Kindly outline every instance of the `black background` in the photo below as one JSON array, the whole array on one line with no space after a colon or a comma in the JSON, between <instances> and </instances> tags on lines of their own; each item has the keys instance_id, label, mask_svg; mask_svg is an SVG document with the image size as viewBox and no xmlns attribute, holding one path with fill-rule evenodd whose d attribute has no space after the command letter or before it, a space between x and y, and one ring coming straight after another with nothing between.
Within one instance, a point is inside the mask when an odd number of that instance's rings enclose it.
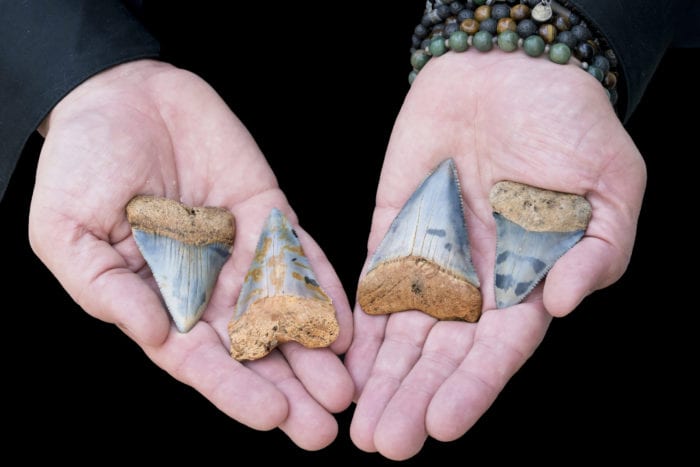
<instances>
[{"instance_id":1,"label":"black background","mask_svg":"<svg viewBox=\"0 0 700 467\"><path fill-rule=\"evenodd\" d=\"M441 456L466 465L472 462L494 462L514 456L523 461L629 460L680 457L689 435L678 424L694 423L686 394L690 376L696 369L691 322L698 309L692 270L696 262L693 220L697 207L692 190L697 149L698 83L688 67L699 59L698 49L673 49L664 58L627 128L648 163L649 179L634 254L627 274L614 285L591 296L570 316L555 320L541 346L471 431L453 443L431 441L405 465L423 465ZM241 6L239 11L152 6L146 13L163 39L164 56L210 81L248 127L272 165L301 222L324 249L352 298L363 261L379 170L392 125L407 89L409 35L421 15L422 1L375 8L367 1L343 5L299 4ZM54 460L137 460L245 463L247 458L264 465L288 461L314 465L341 463L387 465L394 463L376 454L363 453L353 446L347 434L353 407L338 415L340 434L332 446L317 452L301 451L279 431L256 432L223 415L198 393L159 370L118 328L90 317L77 306L33 254L27 241L27 218L40 138L31 138L0 207L2 245L10 254L2 276L5 283L2 384L4 396L5 454L16 452L25 461L48 456Z\"/></svg>"}]
</instances>

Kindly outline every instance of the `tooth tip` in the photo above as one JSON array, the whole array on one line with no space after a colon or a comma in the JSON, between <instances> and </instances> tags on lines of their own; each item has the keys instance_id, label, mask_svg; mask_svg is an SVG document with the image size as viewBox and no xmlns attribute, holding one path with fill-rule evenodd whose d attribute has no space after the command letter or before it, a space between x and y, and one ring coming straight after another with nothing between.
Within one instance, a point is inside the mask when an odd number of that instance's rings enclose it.
<instances>
[{"instance_id":1,"label":"tooth tip","mask_svg":"<svg viewBox=\"0 0 700 467\"><path fill-rule=\"evenodd\" d=\"M481 308L481 296L478 290L479 280L471 261L471 252L464 217L461 190L454 160L449 158L440 163L421 183L409 198L390 226L389 230L372 256L364 280L365 285L379 291L372 304L362 308L371 314L383 309L385 313L417 308L440 319L460 319L473 320L478 318ZM401 275L408 276L410 270L415 269L410 264L419 264L436 272L434 280L430 280L430 300L422 299L411 292L410 287L400 287L401 295L397 297L386 289L394 284L403 284ZM468 290L467 296L478 295L478 305L474 298L463 298L472 305L461 303L451 290L455 284L461 284L457 289ZM440 310L438 304L441 299L447 308ZM405 264L409 268L404 271L396 265ZM418 279L420 271L416 270L411 273ZM363 288L363 295L370 293L368 288ZM431 291L442 291L443 297ZM474 308L468 312L463 311L469 307Z\"/></svg>"}]
</instances>

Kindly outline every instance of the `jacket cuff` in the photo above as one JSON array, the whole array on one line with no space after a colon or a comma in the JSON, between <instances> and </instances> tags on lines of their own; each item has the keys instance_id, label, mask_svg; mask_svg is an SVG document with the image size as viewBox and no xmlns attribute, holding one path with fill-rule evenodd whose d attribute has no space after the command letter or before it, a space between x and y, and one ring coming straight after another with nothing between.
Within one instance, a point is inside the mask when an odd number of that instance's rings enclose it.
<instances>
[{"instance_id":1,"label":"jacket cuff","mask_svg":"<svg viewBox=\"0 0 700 467\"><path fill-rule=\"evenodd\" d=\"M568 5L584 18L594 35L602 37L616 54L620 76L618 83L618 115L625 124L638 104L660 61L673 40L674 34L674 21L680 2L672 1L654 1L624 0L613 1L590 0L570 0L562 3Z\"/></svg>"},{"instance_id":2,"label":"jacket cuff","mask_svg":"<svg viewBox=\"0 0 700 467\"><path fill-rule=\"evenodd\" d=\"M28 2L5 2L0 17L0 100L3 104L0 108L0 200L4 193L17 161L29 137L54 106L69 92L90 77L114 65L142 58L157 58L160 51L159 43L131 14L120 1L67 0L60 2L38 1Z\"/></svg>"}]
</instances>

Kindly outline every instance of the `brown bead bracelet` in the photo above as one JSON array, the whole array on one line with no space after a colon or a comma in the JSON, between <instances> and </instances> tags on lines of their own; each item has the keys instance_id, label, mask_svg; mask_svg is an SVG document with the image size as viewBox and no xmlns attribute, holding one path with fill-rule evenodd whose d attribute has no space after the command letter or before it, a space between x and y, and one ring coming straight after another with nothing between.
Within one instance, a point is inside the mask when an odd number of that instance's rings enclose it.
<instances>
[{"instance_id":1,"label":"brown bead bracelet","mask_svg":"<svg viewBox=\"0 0 700 467\"><path fill-rule=\"evenodd\" d=\"M412 70L409 75L409 83L413 83L417 74L430 59L442 55L448 51L463 52L472 47L483 52L492 50L495 45L503 51L509 52L522 48L527 55L536 57L546 54L551 61L560 64L567 64L573 59L577 60L580 67L595 77L603 86L614 107L618 99L617 88L618 77L616 56L600 35L594 35L579 15L563 2L559 3L551 0L428 0L421 23L415 27L412 39L411 58Z\"/></svg>"}]
</instances>

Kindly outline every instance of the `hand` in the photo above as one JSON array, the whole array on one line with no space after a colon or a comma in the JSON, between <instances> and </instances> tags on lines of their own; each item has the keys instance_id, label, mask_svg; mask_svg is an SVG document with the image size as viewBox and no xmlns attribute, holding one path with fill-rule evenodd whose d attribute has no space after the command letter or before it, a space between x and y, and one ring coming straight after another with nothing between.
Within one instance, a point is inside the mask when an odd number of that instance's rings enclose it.
<instances>
[{"instance_id":1,"label":"hand","mask_svg":"<svg viewBox=\"0 0 700 467\"><path fill-rule=\"evenodd\" d=\"M268 430L278 426L299 446L310 451L327 446L337 435L337 423L331 413L344 410L352 401L353 384L338 355L346 351L353 333L350 307L341 284L320 248L297 224L295 216L270 169L251 136L212 88L194 75L164 63L144 60L121 65L100 73L76 88L55 107L40 130L45 136L31 205L29 230L32 248L72 297L89 315L118 325L159 366L184 383L192 386L225 413L253 429ZM230 357L227 327L265 219L273 207L279 208L292 222L318 279L335 304L341 333L329 349L308 350L294 343L285 344L263 359L243 365ZM157 286L133 239L125 212L126 203L136 194L150 194L170 198L192 206L219 206L227 208L235 215L236 231L232 256L224 266L202 319L185 335L177 332L162 304Z\"/></svg>"},{"instance_id":2,"label":"hand","mask_svg":"<svg viewBox=\"0 0 700 467\"><path fill-rule=\"evenodd\" d=\"M484 54L471 50L462 54L451 52L429 62L412 85L395 124L382 171L368 245L370 256L400 209L423 178L443 159L453 156L459 172L475 269L480 277L485 311L477 323L438 321L418 311L399 312L389 316L369 316L356 307L354 339L345 360L356 386L356 406L350 430L353 441L361 450L374 451L397 461L417 454L428 436L443 441L455 440L464 434L487 410L512 375L525 363L544 337L552 316L565 316L589 294L617 281L629 265L647 175L643 159L614 113L600 83L578 67L555 65L544 58L537 60L520 53L507 54L497 50ZM495 227L488 195L493 184L502 180L511 180L542 188L584 195L594 210L585 237L556 263L546 278L521 305L496 310L494 297Z\"/></svg>"}]
</instances>

